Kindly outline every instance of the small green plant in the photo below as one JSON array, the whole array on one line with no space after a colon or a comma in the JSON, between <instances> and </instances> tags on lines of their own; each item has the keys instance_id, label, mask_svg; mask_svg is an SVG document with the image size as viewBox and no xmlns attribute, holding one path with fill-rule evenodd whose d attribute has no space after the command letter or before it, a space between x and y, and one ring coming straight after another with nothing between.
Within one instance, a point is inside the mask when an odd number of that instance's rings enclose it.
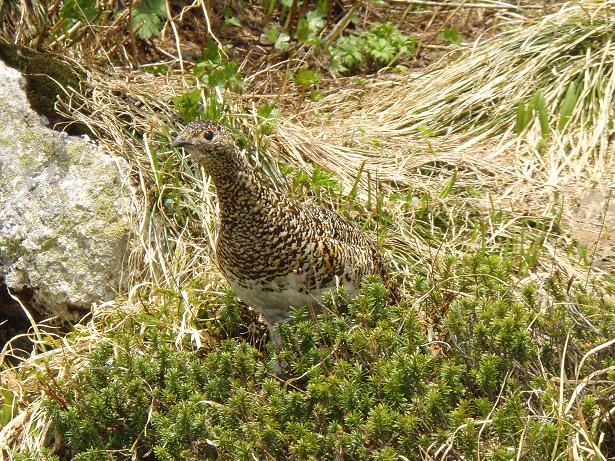
<instances>
[{"instance_id":1,"label":"small green plant","mask_svg":"<svg viewBox=\"0 0 615 461\"><path fill-rule=\"evenodd\" d=\"M537 114L540 125L541 133L544 139L547 139L550 135L551 130L550 130L548 118L548 113L543 92L539 90L535 92L528 103L521 101L517 104L516 123L516 131L518 135L523 132L533 119Z\"/></svg>"},{"instance_id":2,"label":"small green plant","mask_svg":"<svg viewBox=\"0 0 615 461\"><path fill-rule=\"evenodd\" d=\"M323 13L318 8L307 12L305 16L299 20L296 31L294 31L293 37L300 42L309 45L316 45L322 43L317 34L324 28L325 24ZM265 30L264 35L265 40L273 44L276 49L285 49L289 47L291 37L288 32L282 30L278 25L274 24Z\"/></svg>"},{"instance_id":3,"label":"small green plant","mask_svg":"<svg viewBox=\"0 0 615 461\"><path fill-rule=\"evenodd\" d=\"M194 89L172 99L173 103L184 122L190 122L200 118L219 120L224 112L224 101L219 98L219 92L240 92L243 88L244 83L242 77L239 73L239 67L237 63L228 60L221 52L216 42L209 40L203 51L203 57L192 68L193 77L203 84L203 89Z\"/></svg>"},{"instance_id":4,"label":"small green plant","mask_svg":"<svg viewBox=\"0 0 615 461\"><path fill-rule=\"evenodd\" d=\"M132 15L132 22L131 26L140 38L145 39L160 35L162 28L163 21L167 20L167 13L165 0L143 0L135 5Z\"/></svg>"},{"instance_id":5,"label":"small green plant","mask_svg":"<svg viewBox=\"0 0 615 461\"><path fill-rule=\"evenodd\" d=\"M133 6L127 8L130 12L131 22L129 26L136 35L142 39L146 39L160 35L163 23L167 18L167 14L166 5L164 0L143 0L135 2ZM112 9L105 9L104 2L98 2L95 0L68 0L64 2L60 11L60 17L68 21L66 27L68 29L77 21L89 23L97 22L104 17L112 13Z\"/></svg>"},{"instance_id":6,"label":"small green plant","mask_svg":"<svg viewBox=\"0 0 615 461\"><path fill-rule=\"evenodd\" d=\"M300 41L307 44L314 44L316 39L316 35L324 28L326 23L325 18L330 8L328 0L319 0L315 1L311 9L307 10L307 2L302 5L296 0L265 0L260 3L262 3L268 16L273 19L276 11L278 12L280 19L283 23L282 29L287 33L292 35ZM301 17L297 20L297 6L301 6ZM294 26L297 21L296 28Z\"/></svg>"},{"instance_id":7,"label":"small green plant","mask_svg":"<svg viewBox=\"0 0 615 461\"><path fill-rule=\"evenodd\" d=\"M228 7L226 7L223 12L224 18L225 23L236 27L240 27L241 25L240 21L234 14L232 9Z\"/></svg>"},{"instance_id":8,"label":"small green plant","mask_svg":"<svg viewBox=\"0 0 615 461\"><path fill-rule=\"evenodd\" d=\"M439 34L439 38L448 42L454 45L460 45L462 42L464 37L458 30L454 25L450 27L445 27L441 33Z\"/></svg>"},{"instance_id":9,"label":"small green plant","mask_svg":"<svg viewBox=\"0 0 615 461\"><path fill-rule=\"evenodd\" d=\"M277 121L280 116L280 110L277 105L277 101L273 101L264 104L257 108L258 127L259 134L268 135L272 134L272 125Z\"/></svg>"},{"instance_id":10,"label":"small green plant","mask_svg":"<svg viewBox=\"0 0 615 461\"><path fill-rule=\"evenodd\" d=\"M342 186L333 176L317 166L313 171L311 175L309 175L303 171L297 171L294 176L293 181L293 189L296 190L307 186L309 190L315 194L319 200L323 191L329 195L333 194L338 195L342 192Z\"/></svg>"},{"instance_id":11,"label":"small green plant","mask_svg":"<svg viewBox=\"0 0 615 461\"><path fill-rule=\"evenodd\" d=\"M214 41L209 39L203 51L203 56L195 65L192 70L193 74L210 89L216 88L238 92L243 88L243 79L239 73L239 65L235 62L227 58L221 51L218 44Z\"/></svg>"},{"instance_id":12,"label":"small green plant","mask_svg":"<svg viewBox=\"0 0 615 461\"><path fill-rule=\"evenodd\" d=\"M63 3L60 13L61 18L69 20L71 25L75 21L84 20L91 23L99 14L99 12L95 0L65 0Z\"/></svg>"},{"instance_id":13,"label":"small green plant","mask_svg":"<svg viewBox=\"0 0 615 461\"><path fill-rule=\"evenodd\" d=\"M316 88L321 78L318 72L314 70L307 67L303 67L298 69L295 73L291 74L293 80L301 89L301 94L305 95L308 89L311 89L310 94L311 99L318 99L320 96L320 94Z\"/></svg>"},{"instance_id":14,"label":"small green plant","mask_svg":"<svg viewBox=\"0 0 615 461\"><path fill-rule=\"evenodd\" d=\"M174 98L173 99L173 103L183 121L186 123L196 120L201 116L202 109L201 108L201 95L202 93L200 89L194 89Z\"/></svg>"},{"instance_id":15,"label":"small green plant","mask_svg":"<svg viewBox=\"0 0 615 461\"><path fill-rule=\"evenodd\" d=\"M415 38L402 33L391 23L374 23L369 29L358 34L352 34L338 39L330 48L330 69L337 74L355 71L362 66L368 70L372 70L392 65L402 57L410 57L419 43Z\"/></svg>"},{"instance_id":16,"label":"small green plant","mask_svg":"<svg viewBox=\"0 0 615 461\"><path fill-rule=\"evenodd\" d=\"M282 162L278 162L278 167L280 171L288 180L290 192L294 197L301 200L311 196L316 198L317 202L321 202L324 198L336 200L341 198L343 188L340 182L331 174L325 171L321 167L316 166L311 173L301 169L296 169Z\"/></svg>"},{"instance_id":17,"label":"small green plant","mask_svg":"<svg viewBox=\"0 0 615 461\"><path fill-rule=\"evenodd\" d=\"M265 30L264 35L265 40L273 44L276 49L284 50L289 47L290 36L286 33L282 31L275 25L270 27Z\"/></svg>"},{"instance_id":18,"label":"small green plant","mask_svg":"<svg viewBox=\"0 0 615 461\"><path fill-rule=\"evenodd\" d=\"M558 126L558 130L563 131L566 127L572 115L577 103L579 96L581 92L582 86L577 84L573 81L574 82L570 82L560 106L560 112Z\"/></svg>"},{"instance_id":19,"label":"small green plant","mask_svg":"<svg viewBox=\"0 0 615 461\"><path fill-rule=\"evenodd\" d=\"M304 18L299 21L296 32L296 36L299 41L306 44L313 45L319 43L317 35L325 26L325 21L324 17L325 13L322 8L318 8L307 12Z\"/></svg>"},{"instance_id":20,"label":"small green plant","mask_svg":"<svg viewBox=\"0 0 615 461\"><path fill-rule=\"evenodd\" d=\"M549 113L545 101L544 93L540 90L535 92L528 102L519 101L517 105L515 130L517 134L521 134L527 127L537 114L539 122L542 136L545 140L549 138L551 134L551 128L549 122ZM562 131L566 128L576 106L582 88L573 81L568 86L559 107L559 113L557 127L557 131Z\"/></svg>"}]
</instances>

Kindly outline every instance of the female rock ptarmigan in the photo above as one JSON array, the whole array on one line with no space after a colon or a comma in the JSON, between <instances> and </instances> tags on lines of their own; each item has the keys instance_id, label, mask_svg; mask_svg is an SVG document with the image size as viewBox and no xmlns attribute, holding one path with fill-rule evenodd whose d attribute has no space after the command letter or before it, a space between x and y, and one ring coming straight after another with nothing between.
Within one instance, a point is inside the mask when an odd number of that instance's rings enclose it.
<instances>
[{"instance_id":1,"label":"female rock ptarmigan","mask_svg":"<svg viewBox=\"0 0 615 461\"><path fill-rule=\"evenodd\" d=\"M308 306L317 311L322 292L344 286L351 297L356 295L364 278L369 275L378 275L386 280L387 276L382 255L376 243L364 234L352 223L345 220L330 210L312 204L298 202L262 183L241 155L227 129L213 121L198 121L189 124L173 143L173 147L183 147L211 176L216 188L219 204L219 232L216 248L216 255L221 271L240 299L253 308L263 316L270 330L272 324L289 318L289 307Z\"/></svg>"}]
</instances>

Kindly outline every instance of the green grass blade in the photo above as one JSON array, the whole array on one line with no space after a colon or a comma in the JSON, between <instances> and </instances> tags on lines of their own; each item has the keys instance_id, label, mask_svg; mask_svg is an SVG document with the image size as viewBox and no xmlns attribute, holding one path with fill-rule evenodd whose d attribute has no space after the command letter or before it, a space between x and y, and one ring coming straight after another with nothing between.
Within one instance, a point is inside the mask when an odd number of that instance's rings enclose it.
<instances>
[{"instance_id":1,"label":"green grass blade","mask_svg":"<svg viewBox=\"0 0 615 461\"><path fill-rule=\"evenodd\" d=\"M571 82L568 87L560 108L560 115L558 125L558 130L560 131L564 130L569 120L576 105L578 98L579 93L576 86L575 82Z\"/></svg>"},{"instance_id":2,"label":"green grass blade","mask_svg":"<svg viewBox=\"0 0 615 461\"><path fill-rule=\"evenodd\" d=\"M550 135L550 130L548 118L548 113L543 92L539 90L534 94L533 99L533 104L537 111L540 124L541 133L543 138L547 139Z\"/></svg>"},{"instance_id":3,"label":"green grass blade","mask_svg":"<svg viewBox=\"0 0 615 461\"><path fill-rule=\"evenodd\" d=\"M450 179L442 190L439 195L441 199L445 199L450 193L453 187L456 182L458 174L458 173L457 169L452 175Z\"/></svg>"}]
</instances>

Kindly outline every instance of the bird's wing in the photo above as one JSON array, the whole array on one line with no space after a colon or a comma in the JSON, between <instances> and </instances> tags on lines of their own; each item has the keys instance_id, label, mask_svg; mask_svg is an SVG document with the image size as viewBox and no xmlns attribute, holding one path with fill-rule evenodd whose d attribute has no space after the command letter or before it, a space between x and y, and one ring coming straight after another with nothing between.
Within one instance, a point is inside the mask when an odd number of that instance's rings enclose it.
<instances>
[{"instance_id":1,"label":"bird's wing","mask_svg":"<svg viewBox=\"0 0 615 461\"><path fill-rule=\"evenodd\" d=\"M324 265L326 273L341 277L347 275L357 283L367 275L380 275L384 277L386 272L382 255L376 243L365 234L353 223L342 218L333 211L316 205L312 203L303 203L301 208L304 214L303 218L313 227L320 229L320 234L311 245L311 250L307 256L311 266L316 267Z\"/></svg>"}]
</instances>

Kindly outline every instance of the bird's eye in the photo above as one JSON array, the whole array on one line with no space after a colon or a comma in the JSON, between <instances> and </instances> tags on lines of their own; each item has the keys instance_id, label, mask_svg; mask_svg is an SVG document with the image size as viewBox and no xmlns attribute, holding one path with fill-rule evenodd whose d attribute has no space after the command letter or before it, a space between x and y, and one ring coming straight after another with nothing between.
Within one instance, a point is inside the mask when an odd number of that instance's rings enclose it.
<instances>
[{"instance_id":1,"label":"bird's eye","mask_svg":"<svg viewBox=\"0 0 615 461\"><path fill-rule=\"evenodd\" d=\"M213 131L206 131L203 136L204 136L205 139L209 141L213 140L214 136L214 135Z\"/></svg>"}]
</instances>

